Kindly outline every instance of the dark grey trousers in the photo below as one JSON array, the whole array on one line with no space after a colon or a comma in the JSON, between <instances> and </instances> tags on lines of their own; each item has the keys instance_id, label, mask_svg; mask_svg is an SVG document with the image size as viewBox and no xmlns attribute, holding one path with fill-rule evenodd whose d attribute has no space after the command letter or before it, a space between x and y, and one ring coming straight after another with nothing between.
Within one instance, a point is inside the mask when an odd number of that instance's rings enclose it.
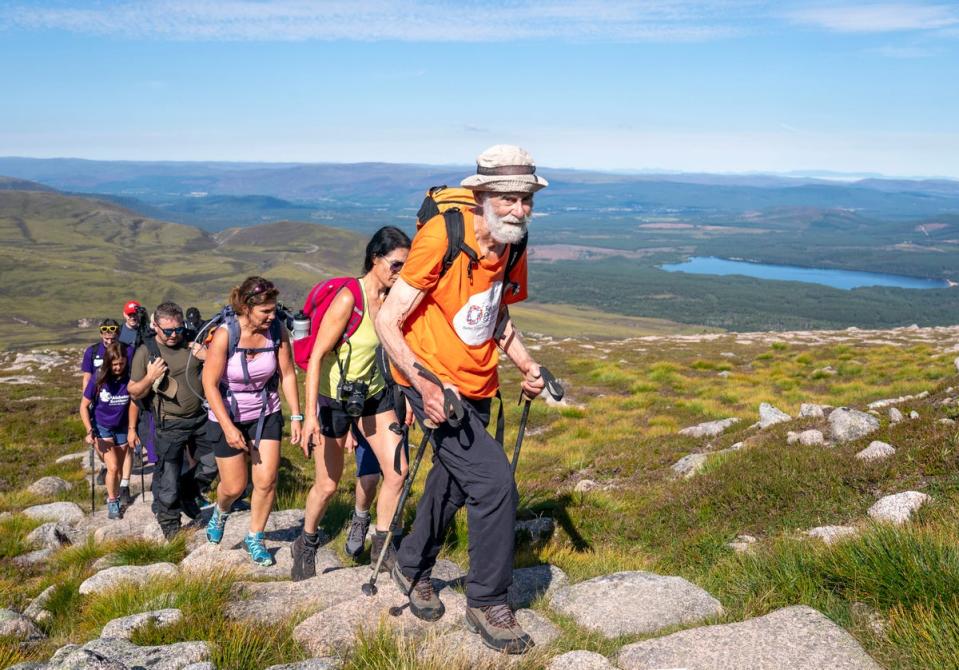
<instances>
[{"instance_id":1,"label":"dark grey trousers","mask_svg":"<svg viewBox=\"0 0 959 670\"><path fill-rule=\"evenodd\" d=\"M434 460L426 480L424 492L418 504L412 530L402 541L397 557L401 571L408 577L416 579L429 575L441 548L446 528L457 511L465 505L467 510L470 567L466 579L467 605L474 607L505 603L511 582L514 553L514 527L518 498L510 467L502 446L486 430L490 417L491 400L470 400L463 398L466 415L461 426L455 429L445 423L433 432ZM417 418L422 420L424 416L421 397L414 389L404 388Z\"/></svg>"},{"instance_id":2,"label":"dark grey trousers","mask_svg":"<svg viewBox=\"0 0 959 670\"><path fill-rule=\"evenodd\" d=\"M153 503L152 509L162 527L179 527L182 508L181 500L185 498L193 499L203 491L208 490L217 473L216 464L212 446L206 438L207 414L187 419L164 419L161 425L157 425L156 438L157 461L152 482ZM187 448L198 462L194 467L183 471Z\"/></svg>"}]
</instances>

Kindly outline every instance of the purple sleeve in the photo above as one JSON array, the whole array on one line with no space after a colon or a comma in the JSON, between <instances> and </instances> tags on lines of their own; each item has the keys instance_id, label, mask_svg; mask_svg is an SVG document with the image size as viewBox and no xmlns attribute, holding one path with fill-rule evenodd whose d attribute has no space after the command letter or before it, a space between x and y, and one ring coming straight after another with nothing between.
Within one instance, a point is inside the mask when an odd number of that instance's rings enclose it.
<instances>
[{"instance_id":1,"label":"purple sleeve","mask_svg":"<svg viewBox=\"0 0 959 670\"><path fill-rule=\"evenodd\" d=\"M96 345L87 348L84 353L81 365L81 372L90 373L94 373L93 360L94 352Z\"/></svg>"},{"instance_id":2,"label":"purple sleeve","mask_svg":"<svg viewBox=\"0 0 959 670\"><path fill-rule=\"evenodd\" d=\"M96 398L96 378L92 376L83 392L83 396L92 402Z\"/></svg>"}]
</instances>

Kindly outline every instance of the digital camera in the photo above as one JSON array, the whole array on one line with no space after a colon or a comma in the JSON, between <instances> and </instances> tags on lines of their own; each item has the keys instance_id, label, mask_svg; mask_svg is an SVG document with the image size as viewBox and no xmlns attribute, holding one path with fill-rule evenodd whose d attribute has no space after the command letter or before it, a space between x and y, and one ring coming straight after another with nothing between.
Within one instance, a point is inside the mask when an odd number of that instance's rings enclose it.
<instances>
[{"instance_id":1,"label":"digital camera","mask_svg":"<svg viewBox=\"0 0 959 670\"><path fill-rule=\"evenodd\" d=\"M369 387L367 383L357 380L342 380L338 386L338 396L344 407L344 411L351 417L358 417L362 415L363 409L366 399Z\"/></svg>"}]
</instances>

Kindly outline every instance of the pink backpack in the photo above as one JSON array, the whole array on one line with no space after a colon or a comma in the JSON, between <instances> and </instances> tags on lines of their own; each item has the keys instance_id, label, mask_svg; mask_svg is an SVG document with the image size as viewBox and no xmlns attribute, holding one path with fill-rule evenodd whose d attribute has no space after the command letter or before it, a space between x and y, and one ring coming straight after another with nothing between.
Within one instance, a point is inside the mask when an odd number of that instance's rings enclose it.
<instances>
[{"instance_id":1,"label":"pink backpack","mask_svg":"<svg viewBox=\"0 0 959 670\"><path fill-rule=\"evenodd\" d=\"M324 315L335 297L342 288L347 287L354 296L354 308L349 320L340 340L340 344L346 341L358 328L363 318L364 312L363 308L364 302L362 290L359 280L353 277L339 277L330 279L315 285L308 295L302 310L311 320L310 332L309 336L293 341L293 351L295 363L302 369L307 369L317 334Z\"/></svg>"}]
</instances>

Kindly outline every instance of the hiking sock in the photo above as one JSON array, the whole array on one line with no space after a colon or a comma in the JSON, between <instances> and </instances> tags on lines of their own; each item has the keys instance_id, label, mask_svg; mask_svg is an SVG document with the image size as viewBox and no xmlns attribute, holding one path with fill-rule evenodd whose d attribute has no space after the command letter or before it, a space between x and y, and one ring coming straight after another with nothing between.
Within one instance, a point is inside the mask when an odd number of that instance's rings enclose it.
<instances>
[{"instance_id":1,"label":"hiking sock","mask_svg":"<svg viewBox=\"0 0 959 670\"><path fill-rule=\"evenodd\" d=\"M354 512L356 516L362 519L370 518L370 510L362 510L356 507Z\"/></svg>"},{"instance_id":2,"label":"hiking sock","mask_svg":"<svg viewBox=\"0 0 959 670\"><path fill-rule=\"evenodd\" d=\"M121 479L120 484L121 487L129 487L129 479Z\"/></svg>"},{"instance_id":3,"label":"hiking sock","mask_svg":"<svg viewBox=\"0 0 959 670\"><path fill-rule=\"evenodd\" d=\"M315 547L319 545L320 538L319 537L319 530L315 531L317 532L311 533L303 532L303 535L305 543L310 546Z\"/></svg>"}]
</instances>

